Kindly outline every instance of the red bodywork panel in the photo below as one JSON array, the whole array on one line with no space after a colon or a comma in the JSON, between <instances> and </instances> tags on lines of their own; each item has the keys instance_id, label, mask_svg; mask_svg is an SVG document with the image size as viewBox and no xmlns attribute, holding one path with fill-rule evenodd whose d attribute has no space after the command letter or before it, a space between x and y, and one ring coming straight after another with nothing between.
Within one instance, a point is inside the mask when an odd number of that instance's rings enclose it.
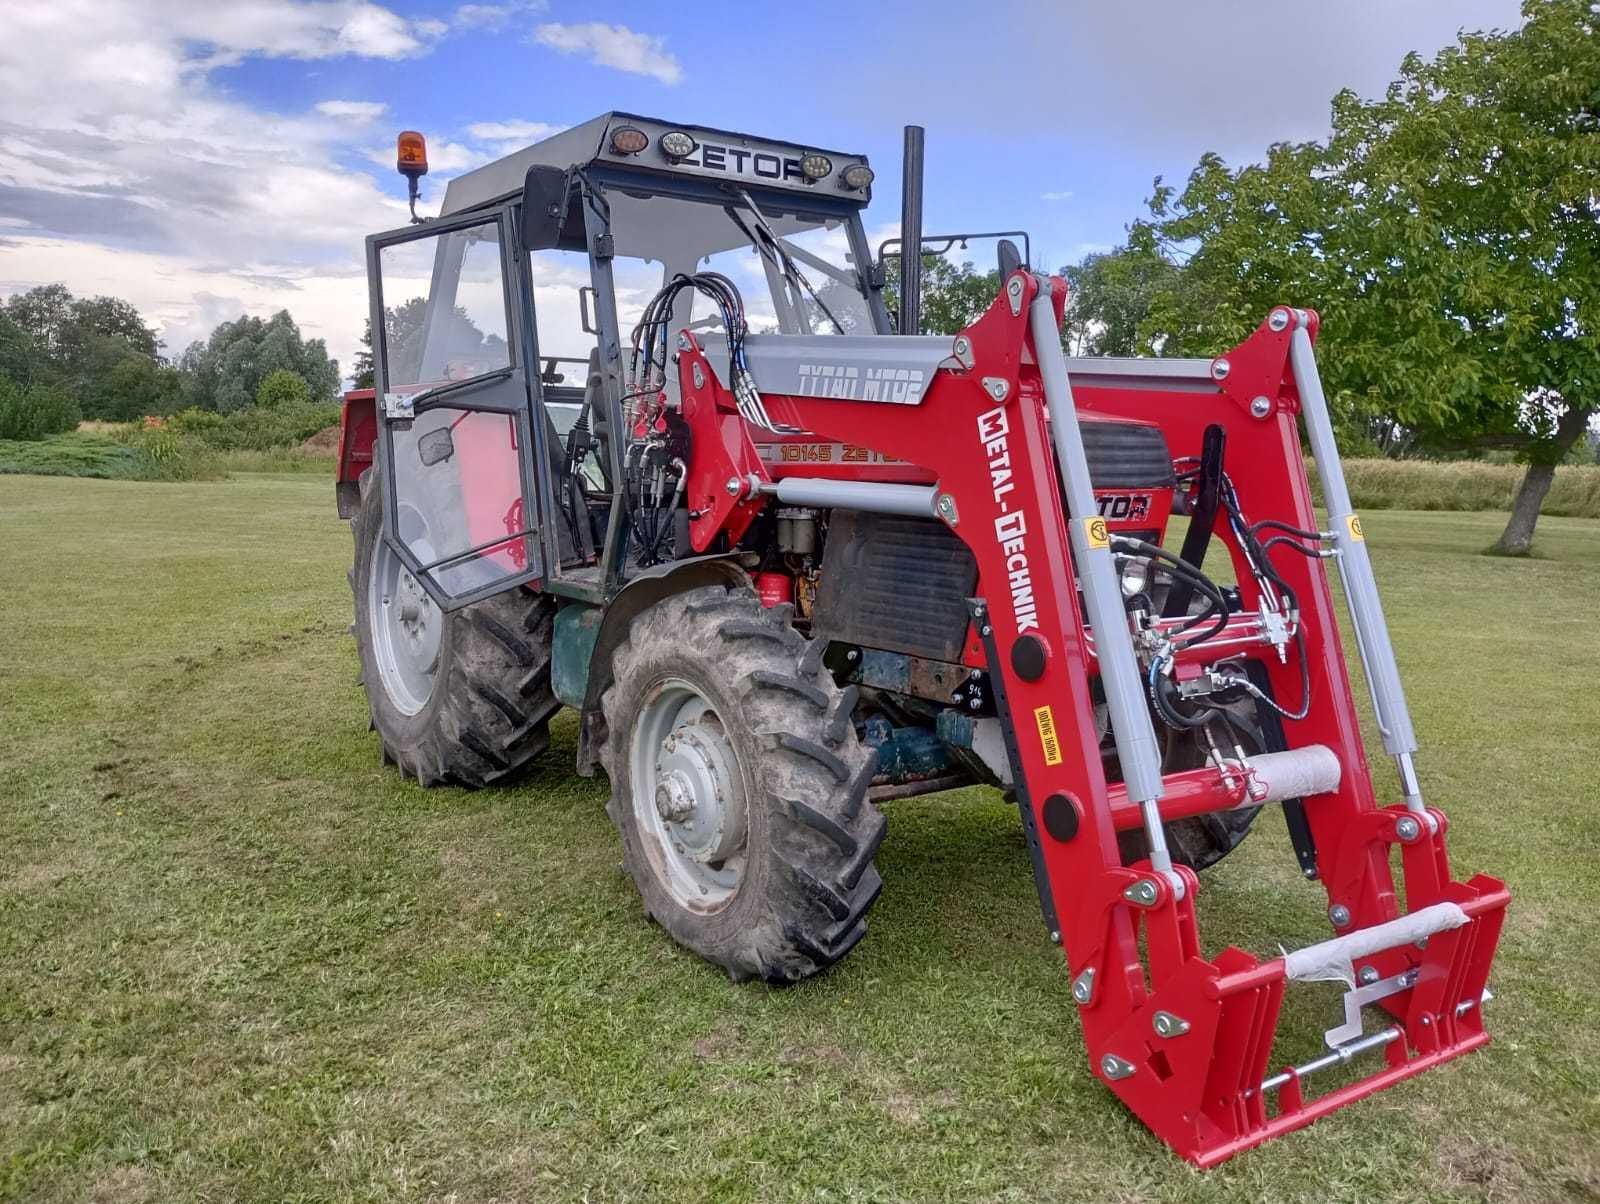
<instances>
[{"instance_id":1,"label":"red bodywork panel","mask_svg":"<svg viewBox=\"0 0 1600 1204\"><path fill-rule=\"evenodd\" d=\"M339 459L336 481L341 484L356 484L363 471L373 463L377 429L375 389L358 389L345 392L341 417Z\"/></svg>"},{"instance_id":2,"label":"red bodywork panel","mask_svg":"<svg viewBox=\"0 0 1600 1204\"><path fill-rule=\"evenodd\" d=\"M1509 897L1502 883L1483 875L1461 883L1450 878L1443 814L1433 811L1436 830L1401 838L1402 805L1380 806L1369 773L1323 562L1291 555L1274 564L1299 594L1313 706L1305 720L1284 720L1289 748L1325 744L1343 766L1338 789L1305 800L1328 904L1349 908L1352 931L1399 915L1389 852L1401 844L1408 908L1453 901L1471 918L1467 926L1359 959L1386 977L1415 970L1416 984L1381 1001L1405 1033L1386 1047L1387 1070L1308 1101L1292 1073L1270 1108L1264 1090L1286 976L1282 958L1262 962L1236 947L1208 960L1201 953L1195 909L1199 880L1186 868L1181 900L1147 862L1123 866L1116 833L1139 822L1125 791L1106 781L1094 717L1092 640L1080 609L1046 409L1028 332L1028 306L1040 285L1025 273L1020 312L1001 299L969 329L974 368L939 371L918 407L820 397L762 395L773 421L815 434L756 442L692 336L678 368L693 450L687 494L697 549L721 531L736 542L766 501L727 491L730 478L859 475L874 480L934 482L956 502L956 533L972 551L998 655L990 671L1001 678L1016 739L1021 783L1038 831L1064 949L1075 983L1092 970L1092 995L1079 1008L1091 1067L1134 1112L1181 1155L1204 1167L1485 1042L1480 1000ZM1221 385L1178 392L1138 387L1074 386L1080 415L1157 422L1174 457L1198 456L1207 425L1222 424L1240 498L1249 512L1315 531L1317 523L1296 430L1298 399L1287 363L1290 334L1265 324L1233 351ZM1170 774L1161 810L1168 819L1236 805L1239 798L1213 773ZM1048 652L1043 676L1027 681L1011 669L1011 649L1024 632L1042 640ZM1286 662L1262 655L1278 698L1299 697L1299 667L1292 644ZM1260 599L1225 516L1214 533L1234 560L1247 613ZM1049 835L1044 806L1063 798L1080 820L1066 839ZM812 445L873 449L849 459L783 451ZM1159 1035L1152 1024L1158 1010L1187 1022L1178 1036ZM1123 891L1145 881L1158 887L1148 906L1130 900ZM1108 1054L1133 1066L1125 1077L1105 1071ZM1005 381L1002 405L979 382ZM1252 416L1251 401L1263 396L1272 402L1265 416ZM1059 320L1066 285L1050 281Z\"/></svg>"}]
</instances>

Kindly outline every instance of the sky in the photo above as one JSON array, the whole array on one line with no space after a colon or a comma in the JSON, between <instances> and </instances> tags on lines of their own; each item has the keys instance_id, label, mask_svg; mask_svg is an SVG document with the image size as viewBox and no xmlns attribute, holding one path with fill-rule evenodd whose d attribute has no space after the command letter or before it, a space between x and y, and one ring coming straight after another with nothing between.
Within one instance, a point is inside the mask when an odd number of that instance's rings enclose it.
<instances>
[{"instance_id":1,"label":"sky","mask_svg":"<svg viewBox=\"0 0 1600 1204\"><path fill-rule=\"evenodd\" d=\"M1242 0L1101 0L752 4L745 0L700 0L695 4L504 0L477 3L334 0L0 0L0 296L59 280L79 295L114 294L137 304L173 356L224 320L286 308L349 369L366 315L363 237L406 222L404 182L393 172L395 132L412 127L427 135L431 165L419 211L433 213L449 177L612 108L869 156L879 175L867 224L876 239L898 230L900 129L910 121L927 127L926 231L1027 229L1038 266L1051 268L1118 243L1159 176L1179 182L1206 150L1238 163L1258 158L1272 142L1321 136L1338 89L1379 94L1409 50L1430 54L1466 30L1516 25L1517 0L1351 0L1313 6Z\"/></svg>"}]
</instances>

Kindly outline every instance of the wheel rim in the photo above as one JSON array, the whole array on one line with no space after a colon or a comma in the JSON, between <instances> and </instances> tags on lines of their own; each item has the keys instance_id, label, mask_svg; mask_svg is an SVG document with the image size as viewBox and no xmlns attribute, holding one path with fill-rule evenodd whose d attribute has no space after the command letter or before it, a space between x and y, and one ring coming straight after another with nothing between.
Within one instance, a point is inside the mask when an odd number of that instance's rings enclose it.
<instances>
[{"instance_id":1,"label":"wheel rim","mask_svg":"<svg viewBox=\"0 0 1600 1204\"><path fill-rule=\"evenodd\" d=\"M630 751L632 805L645 852L658 879L676 903L690 911L710 914L726 906L738 891L747 859L747 805L739 764L722 720L699 690L682 679L669 679L654 687L640 713Z\"/></svg>"},{"instance_id":2,"label":"wheel rim","mask_svg":"<svg viewBox=\"0 0 1600 1204\"><path fill-rule=\"evenodd\" d=\"M369 580L369 623L378 670L386 693L393 705L405 715L414 715L424 709L432 695L438 666L443 630L443 614L385 539L379 539ZM413 509L406 507L401 510L401 530L410 548L426 562L432 559L425 523Z\"/></svg>"}]
</instances>

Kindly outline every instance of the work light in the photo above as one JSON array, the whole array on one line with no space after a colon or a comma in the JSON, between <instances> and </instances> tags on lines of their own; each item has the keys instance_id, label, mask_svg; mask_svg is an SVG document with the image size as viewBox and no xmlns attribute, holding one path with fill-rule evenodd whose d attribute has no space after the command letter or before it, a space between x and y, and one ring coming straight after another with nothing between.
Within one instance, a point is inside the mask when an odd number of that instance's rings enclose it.
<instances>
[{"instance_id":1,"label":"work light","mask_svg":"<svg viewBox=\"0 0 1600 1204\"><path fill-rule=\"evenodd\" d=\"M875 174L869 166L863 163L849 165L842 173L842 180L846 187L855 190L864 190L869 187L875 178Z\"/></svg>"},{"instance_id":2,"label":"work light","mask_svg":"<svg viewBox=\"0 0 1600 1204\"><path fill-rule=\"evenodd\" d=\"M808 180L815 182L824 178L831 174L833 167L832 160L825 155L813 152L802 157L800 166L802 172Z\"/></svg>"},{"instance_id":3,"label":"work light","mask_svg":"<svg viewBox=\"0 0 1600 1204\"><path fill-rule=\"evenodd\" d=\"M649 144L648 136L640 129L630 126L622 126L613 130L610 141L612 152L621 155L634 155L644 150Z\"/></svg>"},{"instance_id":4,"label":"work light","mask_svg":"<svg viewBox=\"0 0 1600 1204\"><path fill-rule=\"evenodd\" d=\"M681 130L673 130L665 133L658 139L658 145L664 155L673 160L681 160L688 157L697 148L697 143L692 136Z\"/></svg>"}]
</instances>

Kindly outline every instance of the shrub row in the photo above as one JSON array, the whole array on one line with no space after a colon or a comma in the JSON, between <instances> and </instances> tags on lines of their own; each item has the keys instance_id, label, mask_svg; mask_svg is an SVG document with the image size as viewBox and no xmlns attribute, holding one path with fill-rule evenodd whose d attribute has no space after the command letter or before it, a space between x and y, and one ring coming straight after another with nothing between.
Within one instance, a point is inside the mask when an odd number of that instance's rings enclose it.
<instances>
[{"instance_id":1,"label":"shrub row","mask_svg":"<svg viewBox=\"0 0 1600 1204\"><path fill-rule=\"evenodd\" d=\"M0 440L35 441L73 430L82 418L78 405L70 395L53 386L38 384L25 388L6 378L0 376Z\"/></svg>"},{"instance_id":2,"label":"shrub row","mask_svg":"<svg viewBox=\"0 0 1600 1204\"><path fill-rule=\"evenodd\" d=\"M1356 508L1449 511L1509 511L1526 470L1524 465L1460 461L1445 462L1412 460L1361 459L1345 461L1345 476ZM1557 466L1553 483L1540 513L1560 517L1600 518L1600 466Z\"/></svg>"},{"instance_id":3,"label":"shrub row","mask_svg":"<svg viewBox=\"0 0 1600 1204\"><path fill-rule=\"evenodd\" d=\"M183 410L166 419L163 428L179 437L192 440L216 451L254 450L263 451L296 447L320 431L340 422L339 405L299 402L271 407L248 407L224 416L211 411L192 409Z\"/></svg>"}]
</instances>

